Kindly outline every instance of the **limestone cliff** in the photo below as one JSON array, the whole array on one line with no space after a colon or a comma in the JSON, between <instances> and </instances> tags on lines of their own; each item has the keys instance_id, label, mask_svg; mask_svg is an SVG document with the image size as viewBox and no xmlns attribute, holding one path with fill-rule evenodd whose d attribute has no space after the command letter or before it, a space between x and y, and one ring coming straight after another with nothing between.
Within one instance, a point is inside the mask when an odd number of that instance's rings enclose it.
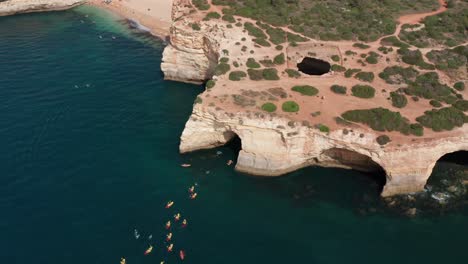
<instances>
[{"instance_id":1,"label":"limestone cliff","mask_svg":"<svg viewBox=\"0 0 468 264\"><path fill-rule=\"evenodd\" d=\"M43 11L62 10L70 8L81 4L85 2L85 0L8 0L0 3L0 16L10 15L22 13L37 12Z\"/></svg>"},{"instance_id":2,"label":"limestone cliff","mask_svg":"<svg viewBox=\"0 0 468 264\"><path fill-rule=\"evenodd\" d=\"M161 65L161 69L164 73L165 79L194 83L200 83L211 78L219 56L219 45L218 40L223 38L222 33L215 27L202 25L201 30L193 30L191 20L186 17L189 13L190 0L174 0L172 15L173 22L170 32L170 40L168 45L163 52L163 61Z\"/></svg>"},{"instance_id":3,"label":"limestone cliff","mask_svg":"<svg viewBox=\"0 0 468 264\"><path fill-rule=\"evenodd\" d=\"M242 145L236 166L239 171L257 175L275 176L313 165L348 168L368 171L382 168L387 176L387 181L382 194L384 196L422 191L428 179L437 160L445 154L461 150L468 150L468 127L464 126L459 136L401 146L382 147L375 141L376 134L357 129L349 130L337 130L328 134L324 133L313 127L302 125L298 122L291 124L290 120L278 117L255 117L240 113L233 115L197 104L194 108L192 115L186 125L181 138L180 151L185 152L201 149L205 149L223 145L237 135L241 139Z\"/></svg>"}]
</instances>

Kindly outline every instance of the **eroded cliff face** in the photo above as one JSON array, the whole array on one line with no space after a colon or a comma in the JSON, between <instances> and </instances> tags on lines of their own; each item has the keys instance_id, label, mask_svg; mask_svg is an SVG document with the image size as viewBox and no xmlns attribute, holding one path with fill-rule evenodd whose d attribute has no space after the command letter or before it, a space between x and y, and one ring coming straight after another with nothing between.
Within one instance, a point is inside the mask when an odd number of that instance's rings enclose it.
<instances>
[{"instance_id":1,"label":"eroded cliff face","mask_svg":"<svg viewBox=\"0 0 468 264\"><path fill-rule=\"evenodd\" d=\"M36 12L45 11L62 10L74 7L81 4L85 2L85 0L8 0L0 3L0 16L10 15L22 13Z\"/></svg>"},{"instance_id":2,"label":"eroded cliff face","mask_svg":"<svg viewBox=\"0 0 468 264\"><path fill-rule=\"evenodd\" d=\"M329 167L337 167L369 171L378 170L379 166L385 171L387 179L382 195L385 196L422 191L428 179L437 160L445 154L461 150L468 150L468 128L464 126L461 136L402 146L382 147L376 141L376 134L358 130L337 130L327 134L309 126L305 126L296 121L293 125L289 119L269 116L261 118L242 113L230 114L197 103L181 137L180 152L185 152L216 147L225 144L237 135L241 139L242 145L236 166L236 170L251 174L265 176L278 176L305 167L313 165Z\"/></svg>"},{"instance_id":3,"label":"eroded cliff face","mask_svg":"<svg viewBox=\"0 0 468 264\"><path fill-rule=\"evenodd\" d=\"M223 32L214 25L210 25L209 22L201 24L201 30L194 30L192 27L192 19L187 17L190 12L190 0L174 0L172 14L173 23L170 32L170 40L163 53L161 68L164 74L166 80L172 80L191 83L201 83L211 78L219 56L220 40L224 39Z\"/></svg>"}]
</instances>

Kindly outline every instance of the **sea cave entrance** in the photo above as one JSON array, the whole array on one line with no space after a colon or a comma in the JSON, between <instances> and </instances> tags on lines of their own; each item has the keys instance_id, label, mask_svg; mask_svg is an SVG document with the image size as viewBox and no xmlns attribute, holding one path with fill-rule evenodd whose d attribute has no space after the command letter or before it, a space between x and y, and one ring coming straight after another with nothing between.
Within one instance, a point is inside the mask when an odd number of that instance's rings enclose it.
<instances>
[{"instance_id":1,"label":"sea cave entrance","mask_svg":"<svg viewBox=\"0 0 468 264\"><path fill-rule=\"evenodd\" d=\"M242 149L242 143L241 139L235 132L231 131L227 131L223 133L227 143L225 145L234 155L233 163L236 164L238 159L239 153Z\"/></svg>"},{"instance_id":2,"label":"sea cave entrance","mask_svg":"<svg viewBox=\"0 0 468 264\"><path fill-rule=\"evenodd\" d=\"M330 72L331 67L330 63L327 62L319 59L309 57L305 57L301 62L297 64L298 70L303 73L310 75L322 75L326 73Z\"/></svg>"},{"instance_id":3,"label":"sea cave entrance","mask_svg":"<svg viewBox=\"0 0 468 264\"><path fill-rule=\"evenodd\" d=\"M426 189L432 190L434 193L435 191L447 193L451 195L468 195L468 192L466 192L468 179L468 151L458 151L449 153L442 156L437 162L426 184Z\"/></svg>"},{"instance_id":4,"label":"sea cave entrance","mask_svg":"<svg viewBox=\"0 0 468 264\"><path fill-rule=\"evenodd\" d=\"M362 172L372 178L377 184L379 189L379 194L382 190L386 183L386 174L384 169L379 164L374 161L368 156L351 150L340 148L332 148L325 150L322 154L327 157L328 157L328 161L331 165L336 164L337 166L341 166L350 168L354 170Z\"/></svg>"}]
</instances>

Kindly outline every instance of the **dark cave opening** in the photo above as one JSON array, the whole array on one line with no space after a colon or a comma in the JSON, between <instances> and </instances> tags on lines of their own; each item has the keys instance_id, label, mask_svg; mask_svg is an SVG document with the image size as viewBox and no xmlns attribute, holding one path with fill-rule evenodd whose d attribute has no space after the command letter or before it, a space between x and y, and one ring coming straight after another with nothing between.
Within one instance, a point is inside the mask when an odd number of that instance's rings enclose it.
<instances>
[{"instance_id":1,"label":"dark cave opening","mask_svg":"<svg viewBox=\"0 0 468 264\"><path fill-rule=\"evenodd\" d=\"M303 73L310 75L322 75L329 72L331 68L331 66L328 62L321 60L309 57L305 57L301 62L297 64L298 70Z\"/></svg>"}]
</instances>

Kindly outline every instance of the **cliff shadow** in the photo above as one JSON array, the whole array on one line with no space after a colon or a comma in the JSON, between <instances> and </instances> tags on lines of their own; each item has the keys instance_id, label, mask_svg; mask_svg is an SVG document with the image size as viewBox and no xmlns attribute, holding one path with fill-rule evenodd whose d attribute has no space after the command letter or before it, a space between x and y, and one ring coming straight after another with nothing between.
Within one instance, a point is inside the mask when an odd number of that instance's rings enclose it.
<instances>
[{"instance_id":1,"label":"cliff shadow","mask_svg":"<svg viewBox=\"0 0 468 264\"><path fill-rule=\"evenodd\" d=\"M233 163L236 164L238 159L239 153L242 149L242 142L240 138L236 133L232 132L226 132L225 134L225 137L230 138L226 144L224 146L228 149L234 153ZM226 133L227 133L229 134L226 135Z\"/></svg>"}]
</instances>

